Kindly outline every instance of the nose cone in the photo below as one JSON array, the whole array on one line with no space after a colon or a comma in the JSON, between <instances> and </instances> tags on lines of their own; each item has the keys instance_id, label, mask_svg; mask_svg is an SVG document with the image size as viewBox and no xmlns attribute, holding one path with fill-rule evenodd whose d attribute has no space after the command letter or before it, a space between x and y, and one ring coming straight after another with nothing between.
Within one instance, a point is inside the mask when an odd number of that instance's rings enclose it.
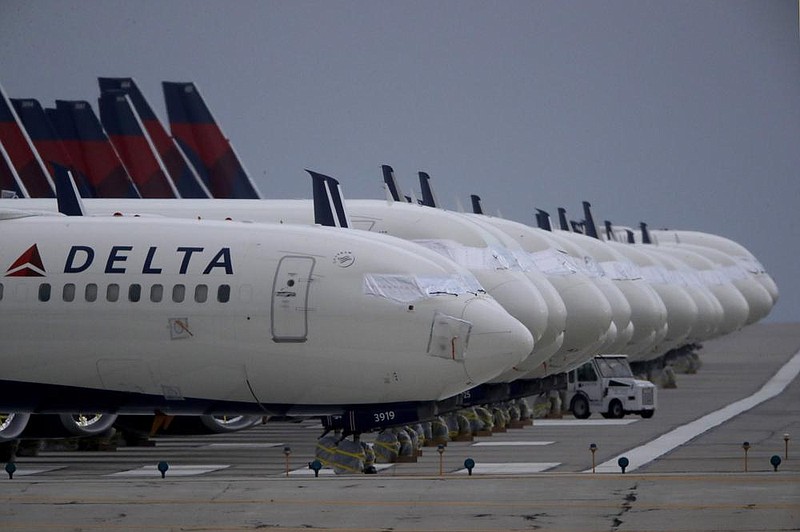
<instances>
[{"instance_id":1,"label":"nose cone","mask_svg":"<svg viewBox=\"0 0 800 532\"><path fill-rule=\"evenodd\" d=\"M653 284L654 288L664 303L667 309L667 335L662 343L656 347L657 355L663 354L669 350L682 345L686 342L699 319L699 311L698 306L689 294L681 287L676 284Z\"/></svg>"},{"instance_id":2,"label":"nose cone","mask_svg":"<svg viewBox=\"0 0 800 532\"><path fill-rule=\"evenodd\" d=\"M733 281L734 286L742 293L748 304L750 310L746 323L748 325L754 323L762 319L768 315L773 305L772 297L764 287L754 279L749 277L745 279L738 279Z\"/></svg>"},{"instance_id":3,"label":"nose cone","mask_svg":"<svg viewBox=\"0 0 800 532\"><path fill-rule=\"evenodd\" d=\"M749 315L749 307L747 301L731 283L710 285L709 288L719 301L723 309L723 319L718 333L722 335L728 334L737 330L744 326Z\"/></svg>"},{"instance_id":4,"label":"nose cone","mask_svg":"<svg viewBox=\"0 0 800 532\"><path fill-rule=\"evenodd\" d=\"M542 295L534 284L521 272L502 270L487 271L483 270L473 272L476 277L487 292L510 314L528 328L533 337L534 342L538 342L546 332L548 323L548 306Z\"/></svg>"},{"instance_id":5,"label":"nose cone","mask_svg":"<svg viewBox=\"0 0 800 532\"><path fill-rule=\"evenodd\" d=\"M605 343L612 321L613 311L608 301L594 284L584 276L577 274L564 276L556 275L547 277L558 290L567 310L567 318L563 344L556 354L547 361L546 375L558 373L589 357L599 353L598 349Z\"/></svg>"},{"instance_id":6,"label":"nose cone","mask_svg":"<svg viewBox=\"0 0 800 532\"><path fill-rule=\"evenodd\" d=\"M530 332L523 324L508 313L497 303L489 298L477 297L466 304L462 318L472 324L468 348L464 358L466 371L475 385L486 382L515 366L527 358L533 349L534 341Z\"/></svg>"},{"instance_id":7,"label":"nose cone","mask_svg":"<svg viewBox=\"0 0 800 532\"><path fill-rule=\"evenodd\" d=\"M666 334L667 310L664 303L652 287L643 280L626 280L618 283L631 305L632 311L632 320L634 327L634 333L625 351L626 354L630 355L632 360L637 360L651 351L655 344L663 339Z\"/></svg>"}]
</instances>

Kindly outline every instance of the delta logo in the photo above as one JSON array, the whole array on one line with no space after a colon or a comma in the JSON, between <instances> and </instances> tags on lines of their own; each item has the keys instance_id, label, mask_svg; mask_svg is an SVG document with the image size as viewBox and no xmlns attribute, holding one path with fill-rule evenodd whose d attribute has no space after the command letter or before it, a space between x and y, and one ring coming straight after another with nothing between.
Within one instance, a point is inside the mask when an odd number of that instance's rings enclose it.
<instances>
[{"instance_id":1,"label":"delta logo","mask_svg":"<svg viewBox=\"0 0 800 532\"><path fill-rule=\"evenodd\" d=\"M37 245L34 244L15 260L13 264L8 268L5 277L44 277L46 273Z\"/></svg>"},{"instance_id":2,"label":"delta logo","mask_svg":"<svg viewBox=\"0 0 800 532\"><path fill-rule=\"evenodd\" d=\"M134 246L112 246L105 257L95 262L96 250L89 246L73 245L70 249L66 258L63 273L68 274L82 273L98 262L105 274L125 274L134 271L143 274L161 274L164 270L160 263L170 252L160 251L157 246L149 246L143 261L140 255L133 254ZM179 246L173 251L179 257L178 275L187 275L191 269L202 268L201 275L208 275L219 271L227 275L233 275L233 265L230 248L226 247L219 248L216 252L200 247ZM46 277L46 271L37 244L33 245L20 255L6 271L5 277ZM128 259L132 259L130 265Z\"/></svg>"}]
</instances>

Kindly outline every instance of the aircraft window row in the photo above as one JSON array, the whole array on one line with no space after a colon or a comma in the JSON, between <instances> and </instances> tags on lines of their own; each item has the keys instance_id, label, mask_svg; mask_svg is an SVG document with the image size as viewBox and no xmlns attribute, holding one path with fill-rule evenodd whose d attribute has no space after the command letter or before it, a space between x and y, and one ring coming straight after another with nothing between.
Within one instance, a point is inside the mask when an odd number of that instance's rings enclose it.
<instances>
[{"instance_id":1,"label":"aircraft window row","mask_svg":"<svg viewBox=\"0 0 800 532\"><path fill-rule=\"evenodd\" d=\"M143 296L143 286L136 283L128 285L126 294L125 288L115 283L108 284L105 288L106 293L102 294L102 288L94 283L87 283L84 288L82 296L85 301L90 302L97 301L98 297L110 302L118 302L121 297L130 302L139 302ZM209 298L209 286L205 284L197 284L193 289L183 284L172 285L170 296L172 302L181 303L186 300L188 289L190 298L197 303L206 303ZM80 297L79 291L74 283L68 283L63 286L61 293L62 301L71 302ZM165 299L165 287L161 284L152 284L149 290L149 301L157 303ZM216 294L216 301L220 303L226 303L230 301L231 289L230 285L222 284L217 287ZM49 302L52 297L52 287L50 283L40 283L38 290L38 299L42 302ZM0 301L3 297L3 284L0 282Z\"/></svg>"}]
</instances>

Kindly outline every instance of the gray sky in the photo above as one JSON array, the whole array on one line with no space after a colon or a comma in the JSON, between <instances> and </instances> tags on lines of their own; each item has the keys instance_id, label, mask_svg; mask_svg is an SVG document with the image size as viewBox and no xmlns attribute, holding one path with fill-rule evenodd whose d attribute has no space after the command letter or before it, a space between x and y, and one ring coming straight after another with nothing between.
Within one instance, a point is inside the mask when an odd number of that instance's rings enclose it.
<instances>
[{"instance_id":1,"label":"gray sky","mask_svg":"<svg viewBox=\"0 0 800 532\"><path fill-rule=\"evenodd\" d=\"M133 76L163 121L166 117L160 81L195 81L263 194L271 198L310 197L306 167L337 177L349 198L382 198L380 164L392 164L406 193L417 186L416 171L430 172L439 201L454 209L457 195L467 207L469 193L481 194L486 210L532 225L534 206L552 211L562 205L578 219L581 200L592 201L596 219L632 225L644 220L652 226L702 230L732 238L749 248L772 273L782 293L769 321L800 321L800 282L798 276L800 181L800 48L797 0L644 1L364 1L0 1L0 82L11 97L33 97L50 106L55 99L85 99L97 104L97 76Z\"/></svg>"}]
</instances>

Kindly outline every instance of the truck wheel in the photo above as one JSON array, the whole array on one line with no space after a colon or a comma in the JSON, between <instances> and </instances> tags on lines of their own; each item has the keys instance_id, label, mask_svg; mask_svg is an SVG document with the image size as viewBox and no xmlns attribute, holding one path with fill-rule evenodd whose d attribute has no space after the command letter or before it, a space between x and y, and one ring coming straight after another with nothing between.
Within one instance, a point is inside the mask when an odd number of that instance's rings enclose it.
<instances>
[{"instance_id":1,"label":"truck wheel","mask_svg":"<svg viewBox=\"0 0 800 532\"><path fill-rule=\"evenodd\" d=\"M580 419L585 419L589 417L591 413L587 399L582 395L578 395L572 400L571 410L575 418Z\"/></svg>"},{"instance_id":2,"label":"truck wheel","mask_svg":"<svg viewBox=\"0 0 800 532\"><path fill-rule=\"evenodd\" d=\"M608 417L615 419L619 419L624 417L624 410L621 402L617 400L614 400L609 404Z\"/></svg>"},{"instance_id":3,"label":"truck wheel","mask_svg":"<svg viewBox=\"0 0 800 532\"><path fill-rule=\"evenodd\" d=\"M645 410L640 413L640 414L642 418L647 419L652 418L654 414L654 410Z\"/></svg>"}]
</instances>

